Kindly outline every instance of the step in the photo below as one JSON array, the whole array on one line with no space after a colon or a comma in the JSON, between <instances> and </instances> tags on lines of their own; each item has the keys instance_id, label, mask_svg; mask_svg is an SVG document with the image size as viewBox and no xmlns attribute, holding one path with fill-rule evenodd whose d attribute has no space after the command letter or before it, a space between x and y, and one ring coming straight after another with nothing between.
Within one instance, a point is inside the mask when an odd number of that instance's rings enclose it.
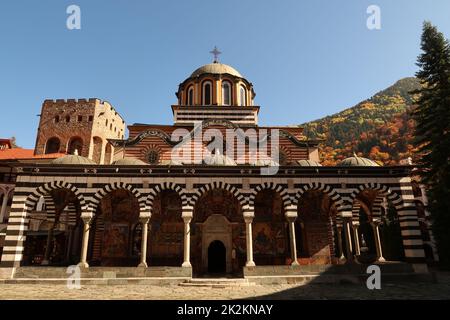
<instances>
[{"instance_id":1,"label":"step","mask_svg":"<svg viewBox=\"0 0 450 320\"><path fill-rule=\"evenodd\" d=\"M243 287L255 285L255 283L251 282L247 279L241 278L193 278L185 281L179 284L180 286L191 287L212 287L216 288L233 287Z\"/></svg>"},{"instance_id":2,"label":"step","mask_svg":"<svg viewBox=\"0 0 450 320\"><path fill-rule=\"evenodd\" d=\"M177 285L187 280L185 277L174 277L170 278L164 277L139 277L135 278L129 277L131 278L80 278L80 285L155 285L153 286ZM66 285L74 282L67 279L57 278L16 278L12 279L4 279L0 280L0 284L4 285L13 284L22 284L51 285Z\"/></svg>"}]
</instances>

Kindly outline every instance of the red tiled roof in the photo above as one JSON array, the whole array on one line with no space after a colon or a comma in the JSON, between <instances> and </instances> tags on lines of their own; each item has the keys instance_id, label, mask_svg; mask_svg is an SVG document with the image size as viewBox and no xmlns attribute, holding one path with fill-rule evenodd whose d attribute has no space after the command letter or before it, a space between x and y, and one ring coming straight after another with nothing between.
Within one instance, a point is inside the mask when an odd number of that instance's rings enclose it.
<instances>
[{"instance_id":1,"label":"red tiled roof","mask_svg":"<svg viewBox=\"0 0 450 320\"><path fill-rule=\"evenodd\" d=\"M65 156L65 154L59 153L48 154L42 155L34 155L34 149L13 148L12 149L0 150L0 160L8 160L29 159L52 159L59 158Z\"/></svg>"}]
</instances>

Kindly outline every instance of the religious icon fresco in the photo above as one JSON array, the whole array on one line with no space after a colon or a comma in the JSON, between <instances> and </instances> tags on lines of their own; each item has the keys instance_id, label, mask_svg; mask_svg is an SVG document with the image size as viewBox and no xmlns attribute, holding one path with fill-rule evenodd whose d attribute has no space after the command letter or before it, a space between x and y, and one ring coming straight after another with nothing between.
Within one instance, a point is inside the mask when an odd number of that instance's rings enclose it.
<instances>
[{"instance_id":1,"label":"religious icon fresco","mask_svg":"<svg viewBox=\"0 0 450 320\"><path fill-rule=\"evenodd\" d=\"M181 264L183 256L183 240L184 224L182 218L182 213L181 198L175 191L169 190L164 190L155 197L152 216L150 222L149 245L149 261L151 265L177 265Z\"/></svg>"},{"instance_id":2,"label":"religious icon fresco","mask_svg":"<svg viewBox=\"0 0 450 320\"><path fill-rule=\"evenodd\" d=\"M103 257L126 257L128 253L128 239L130 231L128 224L106 224L105 227L105 235L103 239Z\"/></svg>"}]
</instances>

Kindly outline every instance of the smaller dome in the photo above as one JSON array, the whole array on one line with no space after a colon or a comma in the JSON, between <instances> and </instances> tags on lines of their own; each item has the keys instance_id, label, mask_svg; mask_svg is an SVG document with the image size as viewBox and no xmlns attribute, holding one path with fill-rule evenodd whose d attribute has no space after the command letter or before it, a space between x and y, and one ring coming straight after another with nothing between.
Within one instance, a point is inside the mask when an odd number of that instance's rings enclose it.
<instances>
[{"instance_id":1,"label":"smaller dome","mask_svg":"<svg viewBox=\"0 0 450 320\"><path fill-rule=\"evenodd\" d=\"M366 158L360 157L358 157L354 152L354 155L343 160L337 165L340 166L369 166L373 167L376 166L380 166L379 164L372 160Z\"/></svg>"},{"instance_id":2,"label":"smaller dome","mask_svg":"<svg viewBox=\"0 0 450 320\"><path fill-rule=\"evenodd\" d=\"M242 78L242 76L237 70L230 66L225 64L222 64L217 62L215 63L211 63L203 66L197 69L191 74L191 78L199 76L203 74L230 74L230 75Z\"/></svg>"},{"instance_id":3,"label":"smaller dome","mask_svg":"<svg viewBox=\"0 0 450 320\"><path fill-rule=\"evenodd\" d=\"M51 162L51 164L60 165L93 165L97 164L95 162L88 158L77 155L66 155L66 156L59 158L56 159Z\"/></svg>"},{"instance_id":4,"label":"smaller dome","mask_svg":"<svg viewBox=\"0 0 450 320\"><path fill-rule=\"evenodd\" d=\"M134 158L122 158L124 159L120 159L113 162L112 165L121 166L138 166L147 165L147 163L146 163L141 160Z\"/></svg>"},{"instance_id":5,"label":"smaller dome","mask_svg":"<svg viewBox=\"0 0 450 320\"><path fill-rule=\"evenodd\" d=\"M297 163L300 166L309 166L313 167L322 166L320 163L312 160L298 160Z\"/></svg>"},{"instance_id":6,"label":"smaller dome","mask_svg":"<svg viewBox=\"0 0 450 320\"><path fill-rule=\"evenodd\" d=\"M224 155L220 154L216 154L212 155L209 155L205 157L203 161L205 165L220 166L235 166L237 165L235 161L232 159Z\"/></svg>"}]
</instances>

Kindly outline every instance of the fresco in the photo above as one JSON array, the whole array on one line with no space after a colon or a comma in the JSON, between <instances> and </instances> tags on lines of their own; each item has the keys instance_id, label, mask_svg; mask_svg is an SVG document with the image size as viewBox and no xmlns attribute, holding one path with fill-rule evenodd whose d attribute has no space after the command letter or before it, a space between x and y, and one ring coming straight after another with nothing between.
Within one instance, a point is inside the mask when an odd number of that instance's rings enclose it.
<instances>
[{"instance_id":1,"label":"fresco","mask_svg":"<svg viewBox=\"0 0 450 320\"><path fill-rule=\"evenodd\" d=\"M126 257L128 253L129 234L130 232L128 224L106 224L105 227L105 234L103 240L103 249L102 256L107 258Z\"/></svg>"},{"instance_id":2,"label":"fresco","mask_svg":"<svg viewBox=\"0 0 450 320\"><path fill-rule=\"evenodd\" d=\"M149 243L149 258L148 260L150 265L181 265L183 257L184 223L182 219L182 211L181 200L178 194L173 191L167 190L162 192L155 198L153 212L150 222Z\"/></svg>"}]
</instances>

